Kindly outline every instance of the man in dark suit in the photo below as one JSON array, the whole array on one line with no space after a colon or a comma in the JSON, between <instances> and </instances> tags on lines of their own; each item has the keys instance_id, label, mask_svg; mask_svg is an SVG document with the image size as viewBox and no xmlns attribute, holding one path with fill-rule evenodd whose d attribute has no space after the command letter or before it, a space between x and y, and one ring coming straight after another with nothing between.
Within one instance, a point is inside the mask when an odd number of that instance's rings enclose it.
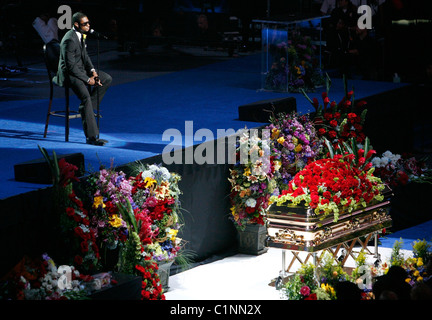
<instances>
[{"instance_id":1,"label":"man in dark suit","mask_svg":"<svg viewBox=\"0 0 432 320\"><path fill-rule=\"evenodd\" d=\"M96 109L99 95L99 102L102 100L112 80L111 76L101 70L97 73L86 50L85 38L90 29L90 22L88 18L85 14L79 12L74 14L72 20L73 28L66 33L61 42L60 47L60 55L58 71L54 81L60 86L69 85L81 102L79 109L81 115L86 142L93 145L105 145L108 141L99 138L99 129L95 117L94 109ZM92 86L94 90L89 91L88 86Z\"/></svg>"}]
</instances>

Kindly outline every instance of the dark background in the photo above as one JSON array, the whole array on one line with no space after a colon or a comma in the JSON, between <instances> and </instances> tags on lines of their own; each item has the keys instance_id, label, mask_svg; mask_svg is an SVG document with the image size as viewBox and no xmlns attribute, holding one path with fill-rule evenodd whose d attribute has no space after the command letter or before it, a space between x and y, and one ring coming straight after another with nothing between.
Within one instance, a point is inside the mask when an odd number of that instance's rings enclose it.
<instances>
[{"instance_id":1,"label":"dark background","mask_svg":"<svg viewBox=\"0 0 432 320\"><path fill-rule=\"evenodd\" d=\"M194 43L198 31L196 19L201 12L207 13L210 26L220 33L234 30L239 31L244 35L259 36L259 31L249 28L251 20L266 17L306 15L319 15L320 5L311 0L295 0L291 1L273 0L214 0L210 1L192 0L169 0L147 1L140 0L46 1L1 0L0 5L0 38L2 51L15 51L18 63L23 52L37 49L36 54L41 54L38 45L42 42L32 26L32 21L43 12L59 18L57 8L63 4L69 5L74 12L83 11L88 15L92 23L92 28L107 35L118 42L119 50L125 49L125 43L132 41L141 44L148 42L152 32L152 26L159 24L163 26L163 38L171 43ZM379 64L378 80L391 81L393 76L397 72L403 81L424 81L426 66L432 62L432 34L431 30L432 2L424 0L387 0L381 8L382 15L374 23L377 41L381 44L382 50L377 57ZM405 18L411 22L404 25L391 23ZM249 46L246 50L253 50L257 47L256 43ZM232 16L238 17L238 22L229 21ZM215 10L210 9L213 3Z\"/></svg>"}]
</instances>

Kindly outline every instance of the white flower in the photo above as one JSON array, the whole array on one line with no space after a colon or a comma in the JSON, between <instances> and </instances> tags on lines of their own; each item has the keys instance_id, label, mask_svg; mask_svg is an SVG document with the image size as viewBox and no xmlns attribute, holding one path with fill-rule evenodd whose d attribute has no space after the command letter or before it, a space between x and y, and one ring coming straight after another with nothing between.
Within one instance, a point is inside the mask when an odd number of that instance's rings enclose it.
<instances>
[{"instance_id":1,"label":"white flower","mask_svg":"<svg viewBox=\"0 0 432 320\"><path fill-rule=\"evenodd\" d=\"M159 168L158 166L153 164L154 165L150 165L149 168L149 170L152 172L154 172L160 169Z\"/></svg>"},{"instance_id":2,"label":"white flower","mask_svg":"<svg viewBox=\"0 0 432 320\"><path fill-rule=\"evenodd\" d=\"M163 167L161 167L160 170L162 173L162 178L165 180L169 180L171 176L171 175L167 168Z\"/></svg>"},{"instance_id":3,"label":"white flower","mask_svg":"<svg viewBox=\"0 0 432 320\"><path fill-rule=\"evenodd\" d=\"M145 180L147 178L152 178L153 176L152 172L149 170L145 170L147 171L143 171L141 175L142 180Z\"/></svg>"},{"instance_id":4,"label":"white flower","mask_svg":"<svg viewBox=\"0 0 432 320\"><path fill-rule=\"evenodd\" d=\"M246 201L246 206L251 207L255 207L256 205L256 200L253 198L248 198Z\"/></svg>"}]
</instances>

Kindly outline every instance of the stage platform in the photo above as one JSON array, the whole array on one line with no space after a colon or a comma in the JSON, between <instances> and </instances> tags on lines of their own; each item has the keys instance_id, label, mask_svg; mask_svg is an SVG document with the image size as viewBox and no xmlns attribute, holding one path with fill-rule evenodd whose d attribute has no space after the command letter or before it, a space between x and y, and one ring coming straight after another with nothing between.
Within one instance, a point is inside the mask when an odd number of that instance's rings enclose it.
<instances>
[{"instance_id":1,"label":"stage platform","mask_svg":"<svg viewBox=\"0 0 432 320\"><path fill-rule=\"evenodd\" d=\"M64 124L61 118L51 118L47 139L43 138L44 124L48 102L49 89L43 62L33 64L27 73L10 79L3 79L0 94L0 199L6 198L45 187L41 185L14 181L14 165L42 157L37 146L41 146L50 151L55 150L57 154L84 153L86 169L93 171L98 169L99 165L109 166L111 162L116 166L161 154L170 141L162 141L162 134L169 129L176 129L185 135L185 121L193 121L194 132L202 128L209 129L216 135L216 129L234 129L259 127L261 123L238 121L238 106L264 100L292 97L296 99L298 113L312 112L310 103L300 94L268 92L260 91L260 54L253 54L231 59L225 58L218 62L209 58L210 64L173 72L163 65L159 74L155 67L149 73L142 70L148 55L126 58L112 51L101 53L101 69L113 75L114 82L101 105L102 118L100 122L101 137L110 141L105 147L86 146L80 119L71 120L70 142L64 142ZM349 85L355 87L356 98L362 98L399 88L404 85L387 82L358 81L350 81ZM338 102L344 94L342 79L333 79L330 97ZM63 101L61 89L57 88L54 104L61 105ZM76 107L79 103L75 96L71 96L71 105ZM174 64L179 58L171 54L172 60L169 64ZM319 88L311 97L320 97L321 93ZM183 145L177 147L188 147L183 135ZM161 58L162 62L167 62L166 56ZM203 141L193 141L194 145Z\"/></svg>"}]
</instances>

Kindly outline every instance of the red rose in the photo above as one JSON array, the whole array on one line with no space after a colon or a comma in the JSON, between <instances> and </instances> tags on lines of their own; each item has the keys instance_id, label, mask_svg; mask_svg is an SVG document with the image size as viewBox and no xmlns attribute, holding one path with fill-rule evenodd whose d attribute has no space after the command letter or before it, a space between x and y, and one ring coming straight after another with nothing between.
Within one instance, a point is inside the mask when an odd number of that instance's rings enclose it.
<instances>
[{"instance_id":1,"label":"red rose","mask_svg":"<svg viewBox=\"0 0 432 320\"><path fill-rule=\"evenodd\" d=\"M70 217L74 215L75 213L75 209L71 207L67 207L69 208L66 208L66 214Z\"/></svg>"},{"instance_id":2,"label":"red rose","mask_svg":"<svg viewBox=\"0 0 432 320\"><path fill-rule=\"evenodd\" d=\"M337 105L335 101L332 101L330 105L330 106L333 110Z\"/></svg>"},{"instance_id":3,"label":"red rose","mask_svg":"<svg viewBox=\"0 0 432 320\"><path fill-rule=\"evenodd\" d=\"M246 207L245 211L249 214L251 214L255 212L257 210L254 208L250 207Z\"/></svg>"},{"instance_id":4,"label":"red rose","mask_svg":"<svg viewBox=\"0 0 432 320\"><path fill-rule=\"evenodd\" d=\"M332 120L331 119L330 124L332 127L337 127L338 124L336 120Z\"/></svg>"},{"instance_id":5,"label":"red rose","mask_svg":"<svg viewBox=\"0 0 432 320\"><path fill-rule=\"evenodd\" d=\"M329 112L327 112L324 114L324 118L327 120L329 120L333 118L333 114Z\"/></svg>"},{"instance_id":6,"label":"red rose","mask_svg":"<svg viewBox=\"0 0 432 320\"><path fill-rule=\"evenodd\" d=\"M85 241L82 241L80 245L81 251L81 252L85 253L88 252L88 243L85 239Z\"/></svg>"},{"instance_id":7,"label":"red rose","mask_svg":"<svg viewBox=\"0 0 432 320\"><path fill-rule=\"evenodd\" d=\"M307 297L303 300L317 300L317 296L316 293L313 293L311 294Z\"/></svg>"},{"instance_id":8,"label":"red rose","mask_svg":"<svg viewBox=\"0 0 432 320\"><path fill-rule=\"evenodd\" d=\"M75 235L76 235L82 239L87 240L89 239L89 234L85 233L82 229L81 227L76 227L74 230Z\"/></svg>"},{"instance_id":9,"label":"red rose","mask_svg":"<svg viewBox=\"0 0 432 320\"><path fill-rule=\"evenodd\" d=\"M337 136L337 135L336 131L332 130L330 130L329 133L329 137L333 139Z\"/></svg>"}]
</instances>

